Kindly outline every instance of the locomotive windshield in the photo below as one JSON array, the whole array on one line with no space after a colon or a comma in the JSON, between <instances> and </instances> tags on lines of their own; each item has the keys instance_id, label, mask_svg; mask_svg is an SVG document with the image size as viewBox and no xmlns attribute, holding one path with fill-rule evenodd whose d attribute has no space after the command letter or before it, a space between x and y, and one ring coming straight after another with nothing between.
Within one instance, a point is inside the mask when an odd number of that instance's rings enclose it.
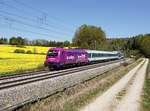
<instances>
[{"instance_id":1,"label":"locomotive windshield","mask_svg":"<svg viewBox=\"0 0 150 111\"><path fill-rule=\"evenodd\" d=\"M49 50L47 55L50 56L54 56L52 57L58 56L58 52L54 50Z\"/></svg>"}]
</instances>

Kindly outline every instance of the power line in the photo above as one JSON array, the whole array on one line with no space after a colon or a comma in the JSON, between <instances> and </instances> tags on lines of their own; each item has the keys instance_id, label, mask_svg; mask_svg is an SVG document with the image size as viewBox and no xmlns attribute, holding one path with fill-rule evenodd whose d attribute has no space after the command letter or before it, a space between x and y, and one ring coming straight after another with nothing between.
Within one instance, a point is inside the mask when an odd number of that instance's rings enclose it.
<instances>
[{"instance_id":1,"label":"power line","mask_svg":"<svg viewBox=\"0 0 150 111\"><path fill-rule=\"evenodd\" d=\"M36 8L31 7L31 6L24 3L19 0L20 1L16 0L12 0L15 2L25 7L32 9L34 11L39 13L39 12L44 15L46 15L48 14Z\"/></svg>"},{"instance_id":2,"label":"power line","mask_svg":"<svg viewBox=\"0 0 150 111\"><path fill-rule=\"evenodd\" d=\"M11 8L16 10L17 11L25 12L26 13L25 11L21 9L21 11L19 8L12 5L10 5L3 1L0 1L0 4L3 5L7 6L8 8L12 7Z\"/></svg>"},{"instance_id":3,"label":"power line","mask_svg":"<svg viewBox=\"0 0 150 111\"><path fill-rule=\"evenodd\" d=\"M30 6L25 4L25 3L15 0L12 0L18 4L28 8L29 10L29 8L33 10L35 12L40 12L41 16L42 17L37 17L44 23L46 23L47 15L46 13L41 11L42 10L36 9Z\"/></svg>"},{"instance_id":4,"label":"power line","mask_svg":"<svg viewBox=\"0 0 150 111\"><path fill-rule=\"evenodd\" d=\"M27 20L32 20L32 21L35 21L37 19L37 20L39 20L40 23L44 25L49 26L49 27L55 27L56 28L57 27L58 28L57 26L51 25L43 21L42 17L39 17L37 16L35 17L36 19L33 19L33 18L25 17L24 15L23 17L20 18L23 18L24 17L25 19L27 19ZM10 5L2 1L0 1L0 5L5 5L7 7L10 8L10 7L16 10L22 12L22 11L26 13L26 11L23 10L20 10L19 8L13 6L13 5ZM15 15L9 12L7 12L5 11L8 14L8 13L14 16ZM17 17L18 15L15 14ZM66 29L66 28L63 28L63 29ZM3 11L4 12L4 11ZM20 17L20 16L19 17ZM60 25L60 24L59 24ZM59 27L60 28L60 27ZM67 30L68 30L68 29Z\"/></svg>"},{"instance_id":5,"label":"power line","mask_svg":"<svg viewBox=\"0 0 150 111\"><path fill-rule=\"evenodd\" d=\"M53 38L59 38L58 36L51 35L37 32L27 30L15 27L10 26L12 27L10 28L10 27L3 24L0 24L2 26L6 28L6 27L10 29L24 32L26 32L38 35L45 36L49 36L51 39L52 37L51 36L53 36Z\"/></svg>"},{"instance_id":6,"label":"power line","mask_svg":"<svg viewBox=\"0 0 150 111\"><path fill-rule=\"evenodd\" d=\"M18 17L19 19L22 19L26 21L35 22L35 19L33 19L25 16L21 16L22 15L14 14L14 13L10 13L11 12L3 11L3 10L0 10L0 13L6 14L5 15L9 15L14 17ZM55 28L58 28L55 26L54 25L51 25L47 23L47 24L42 24L45 25L53 30L53 29L56 30ZM58 32L59 30L56 31ZM55 27L55 28L54 27Z\"/></svg>"},{"instance_id":7,"label":"power line","mask_svg":"<svg viewBox=\"0 0 150 111\"><path fill-rule=\"evenodd\" d=\"M28 18L29 17L22 16L15 14L4 11L0 10L0 13L4 13L2 14L12 16L16 18L17 17L20 19L22 19L26 21L34 22L36 20L32 19ZM68 34L70 33L63 32L59 30L53 28L48 25L50 24L44 24L48 26L47 27L51 28L49 29L45 29L48 30L56 32L55 33ZM44 26L43 28L45 28Z\"/></svg>"},{"instance_id":8,"label":"power line","mask_svg":"<svg viewBox=\"0 0 150 111\"><path fill-rule=\"evenodd\" d=\"M42 19L40 20L45 21L46 24L47 19L47 15L49 15L49 14L36 8L32 7L29 5L17 0L11 0L18 4L24 6L22 7L27 7L25 8L29 10L30 9L35 12L38 13L40 13L42 17L39 17L39 14L38 17L36 15L36 18ZM69 29L70 26L65 24L64 21L61 20L56 17L52 16L51 15L50 19L56 22L59 22L59 26L60 25L66 28L68 27ZM1 1L0 0L0 4L6 5L7 7L11 7L16 10L19 11L21 11L22 13L22 11L26 13L26 11L25 11L21 9L21 10L17 7L15 7L6 3L7 2Z\"/></svg>"},{"instance_id":9,"label":"power line","mask_svg":"<svg viewBox=\"0 0 150 111\"><path fill-rule=\"evenodd\" d=\"M48 13L40 10L36 8L32 7L29 5L24 3L19 0L12 0L15 2L25 7L29 8L34 11L42 14L43 15L45 15L47 19L47 14L48 16L49 14ZM66 26L66 23L65 25L64 21L61 20L56 17L52 16L51 15L51 19L60 23L61 23L61 24ZM69 27L70 27L70 26L69 25Z\"/></svg>"},{"instance_id":10,"label":"power line","mask_svg":"<svg viewBox=\"0 0 150 111\"><path fill-rule=\"evenodd\" d=\"M3 19L7 21L14 22L27 26L34 28L40 29L46 31L48 31L59 34L64 34L65 36L65 33L58 32L47 28L35 25L27 23L28 22L21 21L17 19L12 18L7 16L3 16L5 15L0 14L1 17L3 17Z\"/></svg>"},{"instance_id":11,"label":"power line","mask_svg":"<svg viewBox=\"0 0 150 111\"><path fill-rule=\"evenodd\" d=\"M20 18L22 19L31 21L35 21L35 19L30 18L23 16L12 13L6 11L0 10L1 13L9 15Z\"/></svg>"}]
</instances>

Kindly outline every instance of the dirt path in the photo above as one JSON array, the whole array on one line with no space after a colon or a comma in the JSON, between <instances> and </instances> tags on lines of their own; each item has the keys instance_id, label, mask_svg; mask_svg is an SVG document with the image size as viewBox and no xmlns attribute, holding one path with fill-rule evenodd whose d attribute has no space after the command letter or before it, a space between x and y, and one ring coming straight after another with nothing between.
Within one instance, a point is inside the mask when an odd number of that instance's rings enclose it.
<instances>
[{"instance_id":1,"label":"dirt path","mask_svg":"<svg viewBox=\"0 0 150 111\"><path fill-rule=\"evenodd\" d=\"M125 96L123 98L119 104L116 109L116 111L139 111L140 107L139 109L140 103L140 98L142 91L142 87L143 89L144 82L146 71L146 70L148 63L148 59L146 59L146 61L144 65L142 67L138 72L137 75L134 80L132 84L127 91Z\"/></svg>"},{"instance_id":2,"label":"dirt path","mask_svg":"<svg viewBox=\"0 0 150 111\"><path fill-rule=\"evenodd\" d=\"M142 62L130 71L115 84L109 89L104 93L98 97L91 103L82 109L80 110L83 111L116 111L114 110L120 111L124 111L122 110L129 111L136 111L137 107L139 106L137 100L141 99L140 98L141 91L143 86L144 78L145 73L148 62L147 58L145 61L145 58ZM127 93L123 99L119 102L119 105L116 101L116 95L128 86L131 88L128 88ZM133 103L134 105L134 109L132 109L128 110L130 106L131 108ZM133 79L133 85L132 83L131 87L128 83L132 81ZM129 104L125 103L128 102L129 102ZM135 77L134 80L133 77ZM134 75L137 74L136 76ZM144 62L144 66L143 64Z\"/></svg>"}]
</instances>

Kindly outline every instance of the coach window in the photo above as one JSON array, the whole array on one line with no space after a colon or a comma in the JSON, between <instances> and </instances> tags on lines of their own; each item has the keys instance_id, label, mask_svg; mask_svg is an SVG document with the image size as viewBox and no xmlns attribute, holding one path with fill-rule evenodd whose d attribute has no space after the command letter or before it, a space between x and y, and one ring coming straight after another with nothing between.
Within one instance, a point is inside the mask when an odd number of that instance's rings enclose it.
<instances>
[{"instance_id":1,"label":"coach window","mask_svg":"<svg viewBox=\"0 0 150 111\"><path fill-rule=\"evenodd\" d=\"M97 57L99 57L97 52L96 56L97 54Z\"/></svg>"},{"instance_id":2,"label":"coach window","mask_svg":"<svg viewBox=\"0 0 150 111\"><path fill-rule=\"evenodd\" d=\"M88 58L91 58L91 53L88 53Z\"/></svg>"},{"instance_id":3,"label":"coach window","mask_svg":"<svg viewBox=\"0 0 150 111\"><path fill-rule=\"evenodd\" d=\"M100 53L99 52L98 57L100 57Z\"/></svg>"},{"instance_id":4,"label":"coach window","mask_svg":"<svg viewBox=\"0 0 150 111\"><path fill-rule=\"evenodd\" d=\"M92 53L92 57L95 57L95 55L96 54Z\"/></svg>"},{"instance_id":5,"label":"coach window","mask_svg":"<svg viewBox=\"0 0 150 111\"><path fill-rule=\"evenodd\" d=\"M98 54L96 52L96 57L98 57Z\"/></svg>"},{"instance_id":6,"label":"coach window","mask_svg":"<svg viewBox=\"0 0 150 111\"><path fill-rule=\"evenodd\" d=\"M94 58L95 56L96 58L96 54L95 53L92 54Z\"/></svg>"}]
</instances>

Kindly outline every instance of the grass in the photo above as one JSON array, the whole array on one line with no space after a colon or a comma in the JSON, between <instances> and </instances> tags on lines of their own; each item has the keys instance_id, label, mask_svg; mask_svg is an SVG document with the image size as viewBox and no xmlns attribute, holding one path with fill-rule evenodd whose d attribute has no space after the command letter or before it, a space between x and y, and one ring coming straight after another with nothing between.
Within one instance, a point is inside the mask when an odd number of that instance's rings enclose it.
<instances>
[{"instance_id":1,"label":"grass","mask_svg":"<svg viewBox=\"0 0 150 111\"><path fill-rule=\"evenodd\" d=\"M121 66L100 76L98 76L92 79L79 84L65 90L56 94L40 100L34 103L29 104L18 110L21 111L77 111L81 108L89 103L95 98L101 94L109 88L117 81L123 76L130 70L137 65L140 61L138 61L133 64L125 66Z\"/></svg>"},{"instance_id":2,"label":"grass","mask_svg":"<svg viewBox=\"0 0 150 111\"><path fill-rule=\"evenodd\" d=\"M141 101L142 106L141 110L144 111L150 111L150 60L149 62L147 70L147 73L144 86L144 91L143 98L142 103Z\"/></svg>"},{"instance_id":3,"label":"grass","mask_svg":"<svg viewBox=\"0 0 150 111\"><path fill-rule=\"evenodd\" d=\"M45 59L45 55L33 54L22 54L14 53L14 50L17 49L22 49L26 51L30 50L32 51L36 51L36 53L46 53L48 49L48 47L33 46L29 46L19 47L7 45L0 45L0 75L15 73L17 73L24 72L24 71L36 69L40 67L41 68L43 64Z\"/></svg>"}]
</instances>

